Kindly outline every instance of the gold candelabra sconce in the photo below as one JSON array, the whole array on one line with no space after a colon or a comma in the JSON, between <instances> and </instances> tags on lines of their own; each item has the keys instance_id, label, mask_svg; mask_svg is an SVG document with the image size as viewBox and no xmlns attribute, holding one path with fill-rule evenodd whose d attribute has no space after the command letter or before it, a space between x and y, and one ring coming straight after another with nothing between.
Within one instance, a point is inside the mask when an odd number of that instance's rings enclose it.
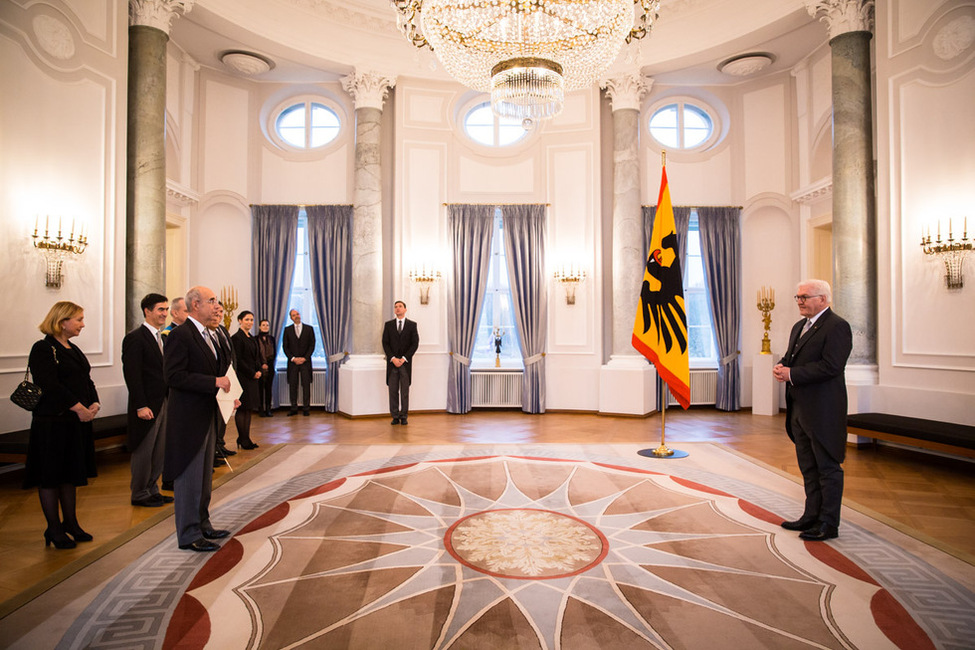
<instances>
[{"instance_id":1,"label":"gold candelabra sconce","mask_svg":"<svg viewBox=\"0 0 975 650\"><path fill-rule=\"evenodd\" d=\"M574 305L576 300L576 288L586 280L587 274L585 270L578 267L574 264L560 266L554 273L555 280L563 286L565 290L566 300L566 305Z\"/></svg>"},{"instance_id":2,"label":"gold candelabra sconce","mask_svg":"<svg viewBox=\"0 0 975 650\"><path fill-rule=\"evenodd\" d=\"M220 301L224 307L223 326L229 331L234 313L239 306L237 290L232 286L221 288Z\"/></svg>"},{"instance_id":3,"label":"gold candelabra sconce","mask_svg":"<svg viewBox=\"0 0 975 650\"><path fill-rule=\"evenodd\" d=\"M961 289L963 285L963 266L965 257L973 248L973 242L967 237L967 217L964 218L962 238L955 241L952 230L952 220L949 219L947 240L943 241L941 236L939 219L936 234L937 239L932 241L929 227L926 237L922 232L921 243L922 251L927 255L933 255L941 259L945 267L945 281L948 289Z\"/></svg>"},{"instance_id":4,"label":"gold candelabra sconce","mask_svg":"<svg viewBox=\"0 0 975 650\"><path fill-rule=\"evenodd\" d=\"M764 333L761 350L761 354L766 355L771 354L770 339L769 333L771 322L771 313L774 309L775 305L774 298L774 288L764 286L759 289L757 296L757 306L763 315Z\"/></svg>"},{"instance_id":5,"label":"gold candelabra sconce","mask_svg":"<svg viewBox=\"0 0 975 650\"><path fill-rule=\"evenodd\" d=\"M35 225L32 235L33 246L42 252L46 261L46 272L45 283L48 288L60 289L63 282L63 263L72 256L83 254L88 246L88 239L87 230L83 225L76 231L76 225L73 219L70 232L66 236L62 228L62 220L59 216L56 236L50 229L50 218L46 214L43 235L39 234L39 217L35 217Z\"/></svg>"},{"instance_id":6,"label":"gold candelabra sconce","mask_svg":"<svg viewBox=\"0 0 975 650\"><path fill-rule=\"evenodd\" d=\"M418 267L414 266L409 272L409 279L414 283L418 285L420 290L420 301L421 305L427 305L429 302L430 289L434 283L440 280L442 276L440 271L433 268L428 268L426 263Z\"/></svg>"}]
</instances>

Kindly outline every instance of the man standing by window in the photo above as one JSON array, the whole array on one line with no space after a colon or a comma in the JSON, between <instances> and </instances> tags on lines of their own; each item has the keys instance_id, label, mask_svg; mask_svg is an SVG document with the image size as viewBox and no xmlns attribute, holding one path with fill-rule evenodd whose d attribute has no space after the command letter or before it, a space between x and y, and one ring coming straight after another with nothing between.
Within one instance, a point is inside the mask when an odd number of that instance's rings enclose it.
<instances>
[{"instance_id":1,"label":"man standing by window","mask_svg":"<svg viewBox=\"0 0 975 650\"><path fill-rule=\"evenodd\" d=\"M382 336L382 343L387 361L386 383L388 387L390 411L393 425L406 425L409 405L409 391L411 382L413 358L419 343L417 323L404 317L407 310L404 301L395 301L394 306L395 318L385 323Z\"/></svg>"},{"instance_id":2,"label":"man standing by window","mask_svg":"<svg viewBox=\"0 0 975 650\"><path fill-rule=\"evenodd\" d=\"M304 407L303 416L310 416L310 385L313 379L311 357L316 345L315 335L312 327L302 323L300 313L295 308L288 313L294 325L286 327L283 334L283 350L288 360L287 365L287 380L289 385L290 407L289 416L297 415L298 411L298 388L300 382Z\"/></svg>"}]
</instances>

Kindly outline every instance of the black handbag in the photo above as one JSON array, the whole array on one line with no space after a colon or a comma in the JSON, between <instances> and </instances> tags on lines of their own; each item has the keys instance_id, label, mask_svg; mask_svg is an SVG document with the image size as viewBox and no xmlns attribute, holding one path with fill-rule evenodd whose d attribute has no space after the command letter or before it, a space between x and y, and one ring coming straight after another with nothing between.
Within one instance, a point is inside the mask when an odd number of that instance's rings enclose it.
<instances>
[{"instance_id":1,"label":"black handbag","mask_svg":"<svg viewBox=\"0 0 975 650\"><path fill-rule=\"evenodd\" d=\"M28 366L24 379L10 396L10 401L18 406L32 412L37 406L40 400L42 393L42 389L38 386L29 381L30 371Z\"/></svg>"}]
</instances>

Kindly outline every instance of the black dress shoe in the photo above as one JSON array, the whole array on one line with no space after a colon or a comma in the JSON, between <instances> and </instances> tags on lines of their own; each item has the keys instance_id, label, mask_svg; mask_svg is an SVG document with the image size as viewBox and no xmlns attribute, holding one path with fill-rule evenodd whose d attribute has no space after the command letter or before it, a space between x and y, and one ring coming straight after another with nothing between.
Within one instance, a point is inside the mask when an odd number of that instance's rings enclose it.
<instances>
[{"instance_id":1,"label":"black dress shoe","mask_svg":"<svg viewBox=\"0 0 975 650\"><path fill-rule=\"evenodd\" d=\"M221 455L225 457L230 457L236 455L236 452L231 450L225 446L221 446L218 451L218 455Z\"/></svg>"},{"instance_id":2,"label":"black dress shoe","mask_svg":"<svg viewBox=\"0 0 975 650\"><path fill-rule=\"evenodd\" d=\"M65 525L65 532L76 542L88 542L93 540L93 536L76 525L73 529L69 528Z\"/></svg>"},{"instance_id":3,"label":"black dress shoe","mask_svg":"<svg viewBox=\"0 0 975 650\"><path fill-rule=\"evenodd\" d=\"M202 533L205 539L211 540L216 539L221 539L230 536L230 531L221 529L206 528L202 529Z\"/></svg>"},{"instance_id":4,"label":"black dress shoe","mask_svg":"<svg viewBox=\"0 0 975 650\"><path fill-rule=\"evenodd\" d=\"M399 424L402 425L408 425L407 418L402 418L399 420Z\"/></svg>"},{"instance_id":5,"label":"black dress shoe","mask_svg":"<svg viewBox=\"0 0 975 650\"><path fill-rule=\"evenodd\" d=\"M59 533L53 533L49 530L44 530L45 548L53 544L56 549L71 549L76 547L76 543L63 532Z\"/></svg>"},{"instance_id":6,"label":"black dress shoe","mask_svg":"<svg viewBox=\"0 0 975 650\"><path fill-rule=\"evenodd\" d=\"M179 548L183 550L190 550L198 552L210 552L218 550L220 546L214 543L201 538L189 544L179 545Z\"/></svg>"},{"instance_id":7,"label":"black dress shoe","mask_svg":"<svg viewBox=\"0 0 975 650\"><path fill-rule=\"evenodd\" d=\"M785 521L781 523L781 527L787 530L796 531L803 531L817 526L818 522L817 518L808 518L804 517L794 521Z\"/></svg>"},{"instance_id":8,"label":"black dress shoe","mask_svg":"<svg viewBox=\"0 0 975 650\"><path fill-rule=\"evenodd\" d=\"M157 495L160 496L164 504L174 503L174 497L172 497L165 495Z\"/></svg>"},{"instance_id":9,"label":"black dress shoe","mask_svg":"<svg viewBox=\"0 0 975 650\"><path fill-rule=\"evenodd\" d=\"M811 528L800 533L798 538L808 541L823 541L836 538L838 537L838 527L822 524L821 525Z\"/></svg>"},{"instance_id":10,"label":"black dress shoe","mask_svg":"<svg viewBox=\"0 0 975 650\"><path fill-rule=\"evenodd\" d=\"M297 410L293 410L288 412L288 417L295 416L299 413L298 412Z\"/></svg>"},{"instance_id":11,"label":"black dress shoe","mask_svg":"<svg viewBox=\"0 0 975 650\"><path fill-rule=\"evenodd\" d=\"M391 422L391 425L396 425L400 424L400 422L399 418L393 418Z\"/></svg>"},{"instance_id":12,"label":"black dress shoe","mask_svg":"<svg viewBox=\"0 0 975 650\"><path fill-rule=\"evenodd\" d=\"M158 497L152 496L136 500L131 500L131 505L143 507L160 507L164 505L164 498L159 494Z\"/></svg>"}]
</instances>

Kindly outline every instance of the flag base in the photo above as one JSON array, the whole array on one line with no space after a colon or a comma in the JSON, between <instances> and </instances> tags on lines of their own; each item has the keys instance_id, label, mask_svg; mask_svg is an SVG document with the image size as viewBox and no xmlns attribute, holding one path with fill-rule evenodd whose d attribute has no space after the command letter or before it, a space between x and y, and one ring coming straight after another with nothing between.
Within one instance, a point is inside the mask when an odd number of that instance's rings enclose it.
<instances>
[{"instance_id":1,"label":"flag base","mask_svg":"<svg viewBox=\"0 0 975 650\"><path fill-rule=\"evenodd\" d=\"M672 459L683 458L689 456L688 452L680 450L674 450L670 449L664 445L660 445L659 447L652 449L644 449L637 452L639 455L652 458Z\"/></svg>"}]
</instances>

